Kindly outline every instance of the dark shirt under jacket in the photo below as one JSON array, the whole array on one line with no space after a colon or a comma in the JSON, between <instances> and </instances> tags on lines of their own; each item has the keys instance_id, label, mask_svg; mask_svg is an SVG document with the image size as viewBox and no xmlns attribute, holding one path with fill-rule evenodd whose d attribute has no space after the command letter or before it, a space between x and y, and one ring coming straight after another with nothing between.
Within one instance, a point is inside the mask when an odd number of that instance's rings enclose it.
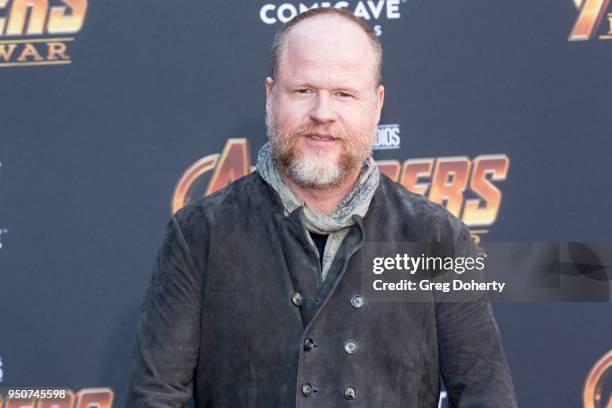
<instances>
[{"instance_id":1,"label":"dark shirt under jacket","mask_svg":"<svg viewBox=\"0 0 612 408\"><path fill-rule=\"evenodd\" d=\"M315 232L309 231L309 233L318 251L319 255L320 265L322 269L323 267L323 256L328 236L328 234L319 234Z\"/></svg>"}]
</instances>

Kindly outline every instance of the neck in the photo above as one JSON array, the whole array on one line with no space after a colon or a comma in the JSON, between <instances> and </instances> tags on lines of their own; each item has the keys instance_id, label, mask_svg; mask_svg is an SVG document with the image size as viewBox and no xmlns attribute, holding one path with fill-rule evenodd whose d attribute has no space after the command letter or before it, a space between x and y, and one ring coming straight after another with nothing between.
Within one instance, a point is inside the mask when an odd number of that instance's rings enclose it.
<instances>
[{"instance_id":1,"label":"neck","mask_svg":"<svg viewBox=\"0 0 612 408\"><path fill-rule=\"evenodd\" d=\"M290 178L283 175L286 183L296 196L301 199L310 207L315 209L319 212L326 215L330 214L347 195L353 190L361 172L361 167L359 166L338 186L330 189L324 190L303 187L293 182Z\"/></svg>"}]
</instances>

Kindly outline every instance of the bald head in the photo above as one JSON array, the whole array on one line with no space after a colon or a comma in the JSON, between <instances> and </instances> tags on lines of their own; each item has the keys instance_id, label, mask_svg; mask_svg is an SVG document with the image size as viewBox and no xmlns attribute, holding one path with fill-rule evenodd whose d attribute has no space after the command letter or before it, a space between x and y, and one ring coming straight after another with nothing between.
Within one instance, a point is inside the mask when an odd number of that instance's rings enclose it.
<instances>
[{"instance_id":1,"label":"bald head","mask_svg":"<svg viewBox=\"0 0 612 408\"><path fill-rule=\"evenodd\" d=\"M283 26L276 35L272 48L272 69L271 78L276 79L281 69L282 59L293 49L307 47L313 52L312 57L338 54L342 54L346 57L363 58L367 61L371 61L373 84L375 88L382 83L382 47L374 31L364 22L349 12L341 9L325 7L310 10L299 15Z\"/></svg>"}]
</instances>

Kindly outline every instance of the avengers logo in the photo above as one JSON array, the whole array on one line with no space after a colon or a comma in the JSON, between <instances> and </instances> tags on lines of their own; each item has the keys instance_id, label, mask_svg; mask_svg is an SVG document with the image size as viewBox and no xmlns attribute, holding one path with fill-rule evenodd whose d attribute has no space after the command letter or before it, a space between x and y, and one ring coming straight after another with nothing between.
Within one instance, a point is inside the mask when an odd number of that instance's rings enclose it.
<instances>
[{"instance_id":1,"label":"avengers logo","mask_svg":"<svg viewBox=\"0 0 612 408\"><path fill-rule=\"evenodd\" d=\"M111 408L114 397L114 393L112 389L108 388L90 388L81 390L76 394L71 391L67 393L65 398L57 399L6 399L6 404L3 408L95 408ZM0 407L3 407L3 396L0 394Z\"/></svg>"},{"instance_id":2,"label":"avengers logo","mask_svg":"<svg viewBox=\"0 0 612 408\"><path fill-rule=\"evenodd\" d=\"M612 349L596 362L586 379L583 392L583 402L584 408L612 408L612 375Z\"/></svg>"},{"instance_id":3,"label":"avengers logo","mask_svg":"<svg viewBox=\"0 0 612 408\"><path fill-rule=\"evenodd\" d=\"M0 0L0 67L17 67L39 65L71 64L69 47L75 39L72 35L78 33L83 25L88 4L87 0Z\"/></svg>"},{"instance_id":4,"label":"avengers logo","mask_svg":"<svg viewBox=\"0 0 612 408\"><path fill-rule=\"evenodd\" d=\"M567 41L583 41L588 40L595 36L599 30L604 17L609 10L609 4L610 0L572 0L579 13L572 30ZM607 33L599 36L599 39L612 39L612 12L608 12L607 15Z\"/></svg>"},{"instance_id":5,"label":"avengers logo","mask_svg":"<svg viewBox=\"0 0 612 408\"><path fill-rule=\"evenodd\" d=\"M496 183L506 180L510 160L505 154L479 155L472 159L464 156L412 159L406 160L402 163L398 160L377 161L380 171L392 179L399 182L408 189L444 206L471 228L472 233L477 236L489 231L485 229L496 221L501 204L502 192L497 188ZM201 197L212 193L254 170L250 160L250 151L247 139L228 139L222 153L209 155L197 161L186 170L176 185L172 200L172 212L174 213L185 205Z\"/></svg>"}]
</instances>

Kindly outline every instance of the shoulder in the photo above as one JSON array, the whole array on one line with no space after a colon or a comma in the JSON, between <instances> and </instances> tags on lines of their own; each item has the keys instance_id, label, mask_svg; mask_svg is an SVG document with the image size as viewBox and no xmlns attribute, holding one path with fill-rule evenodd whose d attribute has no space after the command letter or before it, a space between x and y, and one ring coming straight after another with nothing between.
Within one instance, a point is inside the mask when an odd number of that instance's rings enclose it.
<instances>
[{"instance_id":1,"label":"shoulder","mask_svg":"<svg viewBox=\"0 0 612 408\"><path fill-rule=\"evenodd\" d=\"M256 171L234 181L224 188L214 193L196 200L184 206L173 215L174 219L184 232L213 227L222 223L235 223L248 216L254 216L257 212L270 209L275 203L272 190Z\"/></svg>"},{"instance_id":2,"label":"shoulder","mask_svg":"<svg viewBox=\"0 0 612 408\"><path fill-rule=\"evenodd\" d=\"M394 218L393 222L409 231L412 239L417 240L430 240L456 242L466 235L470 236L466 225L443 206L430 200L424 196L411 192L401 184L392 180L381 173L379 189L375 197L378 212L382 212L388 216Z\"/></svg>"}]
</instances>

